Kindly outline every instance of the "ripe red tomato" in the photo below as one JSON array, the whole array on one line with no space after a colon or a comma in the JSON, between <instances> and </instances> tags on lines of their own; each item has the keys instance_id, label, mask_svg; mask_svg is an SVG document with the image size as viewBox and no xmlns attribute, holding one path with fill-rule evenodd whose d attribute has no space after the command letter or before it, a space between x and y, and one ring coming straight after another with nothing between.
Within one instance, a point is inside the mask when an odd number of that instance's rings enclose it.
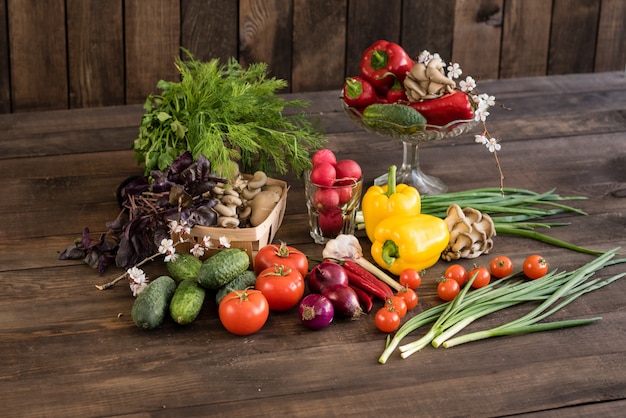
<instances>
[{"instance_id":1,"label":"ripe red tomato","mask_svg":"<svg viewBox=\"0 0 626 418\"><path fill-rule=\"evenodd\" d=\"M500 255L491 260L490 265L490 270L492 275L497 278L502 278L511 275L513 271L513 264L510 258L504 255Z\"/></svg>"},{"instance_id":2,"label":"ripe red tomato","mask_svg":"<svg viewBox=\"0 0 626 418\"><path fill-rule=\"evenodd\" d=\"M417 306L418 302L418 296L416 292L412 288L404 287L398 291L395 295L403 298L406 304L408 310L412 310Z\"/></svg>"},{"instance_id":3,"label":"ripe red tomato","mask_svg":"<svg viewBox=\"0 0 626 418\"><path fill-rule=\"evenodd\" d=\"M456 280L448 279L445 278L439 282L437 288L437 293L440 299L447 301L451 301L457 296L460 291L460 286Z\"/></svg>"},{"instance_id":4,"label":"ripe red tomato","mask_svg":"<svg viewBox=\"0 0 626 418\"><path fill-rule=\"evenodd\" d=\"M536 254L528 256L524 261L523 266L523 271L526 276L531 279L537 279L543 277L548 271L549 266L546 260L542 256Z\"/></svg>"},{"instance_id":5,"label":"ripe red tomato","mask_svg":"<svg viewBox=\"0 0 626 418\"><path fill-rule=\"evenodd\" d=\"M245 289L231 292L224 297L219 305L218 312L219 317L222 324L228 331L234 334L243 336L252 334L258 331L263 327L267 320L269 315L269 306L266 298L261 292L253 289Z\"/></svg>"},{"instance_id":6,"label":"ripe red tomato","mask_svg":"<svg viewBox=\"0 0 626 418\"><path fill-rule=\"evenodd\" d=\"M451 279L457 281L460 286L463 286L466 282L468 278L468 274L466 268L459 264L453 264L448 267L445 271L444 275L447 279Z\"/></svg>"},{"instance_id":7,"label":"ripe red tomato","mask_svg":"<svg viewBox=\"0 0 626 418\"><path fill-rule=\"evenodd\" d=\"M398 314L401 318L405 317L408 310L408 307L403 297L397 295L392 297L384 303L388 307L392 307Z\"/></svg>"},{"instance_id":8,"label":"ripe red tomato","mask_svg":"<svg viewBox=\"0 0 626 418\"><path fill-rule=\"evenodd\" d=\"M397 311L396 311L391 307L386 306L381 308L376 312L375 317L375 322L376 326L379 330L383 332L388 333L396 331L400 327L401 319Z\"/></svg>"},{"instance_id":9,"label":"ripe red tomato","mask_svg":"<svg viewBox=\"0 0 626 418\"><path fill-rule=\"evenodd\" d=\"M402 271L399 277L399 281L402 286L407 287L414 290L420 286L421 282L421 276L418 271L413 269L407 268Z\"/></svg>"},{"instance_id":10,"label":"ripe red tomato","mask_svg":"<svg viewBox=\"0 0 626 418\"><path fill-rule=\"evenodd\" d=\"M476 276L472 284L472 288L481 288L489 284L491 279L491 275L489 271L486 267L476 267L468 272L468 278L472 278L475 274Z\"/></svg>"},{"instance_id":11,"label":"ripe red tomato","mask_svg":"<svg viewBox=\"0 0 626 418\"><path fill-rule=\"evenodd\" d=\"M308 260L305 254L296 248L289 246L284 242L279 243L281 244L270 244L263 247L257 252L254 261L254 270L257 275L262 271L270 267L277 265L283 265L299 271L303 277L306 277L308 270Z\"/></svg>"},{"instance_id":12,"label":"ripe red tomato","mask_svg":"<svg viewBox=\"0 0 626 418\"><path fill-rule=\"evenodd\" d=\"M298 270L282 265L277 265L263 270L257 277L255 285L255 289L261 291L266 298L269 305L269 309L273 311L283 311L291 309L299 303L304 294L305 286L303 277Z\"/></svg>"}]
</instances>

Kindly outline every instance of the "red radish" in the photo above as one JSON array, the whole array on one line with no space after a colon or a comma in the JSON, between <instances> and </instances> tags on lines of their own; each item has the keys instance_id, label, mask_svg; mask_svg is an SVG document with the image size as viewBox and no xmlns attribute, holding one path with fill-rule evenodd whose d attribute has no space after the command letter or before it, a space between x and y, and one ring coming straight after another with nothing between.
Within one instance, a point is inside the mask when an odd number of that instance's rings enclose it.
<instances>
[{"instance_id":1,"label":"red radish","mask_svg":"<svg viewBox=\"0 0 626 418\"><path fill-rule=\"evenodd\" d=\"M337 208L336 210L331 210L324 212L319 213L318 221L318 225L321 231L323 236L329 237L333 237L339 234L343 227L343 218L341 210Z\"/></svg>"},{"instance_id":2,"label":"red radish","mask_svg":"<svg viewBox=\"0 0 626 418\"><path fill-rule=\"evenodd\" d=\"M353 160L347 159L338 161L335 165L337 183L340 185L346 185L351 184L357 181L361 178L362 174L362 170L358 163Z\"/></svg>"},{"instance_id":3,"label":"red radish","mask_svg":"<svg viewBox=\"0 0 626 418\"><path fill-rule=\"evenodd\" d=\"M339 197L339 201L338 206L342 206L350 201L352 197L352 188L351 186L347 186L345 187L335 188L334 190L336 191Z\"/></svg>"},{"instance_id":4,"label":"red radish","mask_svg":"<svg viewBox=\"0 0 626 418\"><path fill-rule=\"evenodd\" d=\"M340 194L337 188L318 188L313 196L313 203L318 210L322 212L337 208L340 204Z\"/></svg>"},{"instance_id":5,"label":"red radish","mask_svg":"<svg viewBox=\"0 0 626 418\"><path fill-rule=\"evenodd\" d=\"M320 186L332 186L336 179L336 172L335 167L331 164L327 162L322 162L312 168L310 175L310 179L313 184Z\"/></svg>"},{"instance_id":6,"label":"red radish","mask_svg":"<svg viewBox=\"0 0 626 418\"><path fill-rule=\"evenodd\" d=\"M324 162L330 163L331 165L335 165L337 161L334 152L329 149L325 148L318 151L313 155L312 160L312 165L314 166Z\"/></svg>"}]
</instances>

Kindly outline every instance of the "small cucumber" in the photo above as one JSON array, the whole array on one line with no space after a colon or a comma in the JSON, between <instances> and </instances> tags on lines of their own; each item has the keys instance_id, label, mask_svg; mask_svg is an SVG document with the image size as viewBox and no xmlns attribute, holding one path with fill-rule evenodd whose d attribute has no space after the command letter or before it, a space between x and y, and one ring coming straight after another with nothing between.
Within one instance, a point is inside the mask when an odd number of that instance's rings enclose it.
<instances>
[{"instance_id":1,"label":"small cucumber","mask_svg":"<svg viewBox=\"0 0 626 418\"><path fill-rule=\"evenodd\" d=\"M218 252L203 262L198 272L198 283L206 289L214 290L218 289L231 281L238 275L248 269L250 262L247 252L238 248L229 248Z\"/></svg>"},{"instance_id":2,"label":"small cucumber","mask_svg":"<svg viewBox=\"0 0 626 418\"><path fill-rule=\"evenodd\" d=\"M203 262L189 253L179 253L176 259L167 263L166 263L168 271L171 277L178 282L188 279L196 279L199 269Z\"/></svg>"},{"instance_id":3,"label":"small cucumber","mask_svg":"<svg viewBox=\"0 0 626 418\"><path fill-rule=\"evenodd\" d=\"M145 289L138 294L133 304L131 311L131 316L135 324L140 328L146 330L151 330L156 328L162 324L169 307L169 303L176 289L176 283L170 276L160 276L148 284Z\"/></svg>"},{"instance_id":4,"label":"small cucumber","mask_svg":"<svg viewBox=\"0 0 626 418\"><path fill-rule=\"evenodd\" d=\"M182 280L178 285L170 303L170 315L175 322L182 325L188 324L195 320L202 308L206 293L205 289L200 286L195 278Z\"/></svg>"},{"instance_id":5,"label":"small cucumber","mask_svg":"<svg viewBox=\"0 0 626 418\"><path fill-rule=\"evenodd\" d=\"M374 128L383 128L388 129L393 126L402 133L411 133L418 130L423 130L424 126L427 122L423 115L415 109L409 106L400 104L377 104L370 105L364 110L362 122Z\"/></svg>"},{"instance_id":6,"label":"small cucumber","mask_svg":"<svg viewBox=\"0 0 626 418\"><path fill-rule=\"evenodd\" d=\"M231 281L225 285L220 288L216 294L216 302L218 306L220 303L224 296L225 296L232 291L237 290L243 290L249 287L254 287L256 282L257 276L255 272L250 270L245 270Z\"/></svg>"}]
</instances>

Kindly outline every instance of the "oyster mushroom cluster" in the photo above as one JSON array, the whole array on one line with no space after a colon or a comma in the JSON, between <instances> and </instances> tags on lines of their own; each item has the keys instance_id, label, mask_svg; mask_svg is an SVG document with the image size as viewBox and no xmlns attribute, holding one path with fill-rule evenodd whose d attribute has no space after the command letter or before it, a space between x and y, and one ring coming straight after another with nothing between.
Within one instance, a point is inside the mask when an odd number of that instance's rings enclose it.
<instances>
[{"instance_id":1,"label":"oyster mushroom cluster","mask_svg":"<svg viewBox=\"0 0 626 418\"><path fill-rule=\"evenodd\" d=\"M490 216L472 208L467 208L461 209L460 205L454 204L448 207L445 221L450 232L450 238L448 246L442 253L441 258L450 261L462 258L475 258L484 253L488 253L493 247L493 238L496 234L495 226Z\"/></svg>"},{"instance_id":2,"label":"oyster mushroom cluster","mask_svg":"<svg viewBox=\"0 0 626 418\"><path fill-rule=\"evenodd\" d=\"M424 62L417 62L408 73L404 81L404 85L407 96L410 102L437 98L453 91L457 84L445 74L445 64L439 55L436 55Z\"/></svg>"},{"instance_id":3,"label":"oyster mushroom cluster","mask_svg":"<svg viewBox=\"0 0 626 418\"><path fill-rule=\"evenodd\" d=\"M268 177L263 171L256 171L251 179L244 178L240 173L231 184L219 183L210 191L211 195L220 201L212 208L218 215L216 225L220 227L235 228L249 225L255 227L261 224L269 215L281 198L284 189L279 185L267 185Z\"/></svg>"}]
</instances>

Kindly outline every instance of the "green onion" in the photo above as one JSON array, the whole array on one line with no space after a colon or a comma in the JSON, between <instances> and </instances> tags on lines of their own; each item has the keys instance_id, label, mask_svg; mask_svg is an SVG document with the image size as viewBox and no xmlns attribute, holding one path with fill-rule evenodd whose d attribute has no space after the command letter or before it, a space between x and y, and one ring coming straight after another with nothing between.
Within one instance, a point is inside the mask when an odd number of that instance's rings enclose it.
<instances>
[{"instance_id":1,"label":"green onion","mask_svg":"<svg viewBox=\"0 0 626 418\"><path fill-rule=\"evenodd\" d=\"M428 345L450 347L472 341L505 335L521 334L589 324L597 321L602 318L576 319L544 323L538 323L556 312L582 295L605 286L625 276L625 272L605 279L593 278L595 274L603 268L620 263L626 263L626 259L614 259L619 247L601 255L585 265L572 272L553 271L538 280L514 281L516 274L497 280L482 288L470 291L474 276L470 279L456 298L451 301L432 308L417 315L407 321L397 332L388 344L379 358L379 362L384 364L395 350L399 349L402 358L406 358ZM540 302L536 308L519 318L494 328L454 337L471 323L487 315L525 302ZM413 342L400 346L400 342L412 332L425 325L435 322L424 335Z\"/></svg>"}]
</instances>

